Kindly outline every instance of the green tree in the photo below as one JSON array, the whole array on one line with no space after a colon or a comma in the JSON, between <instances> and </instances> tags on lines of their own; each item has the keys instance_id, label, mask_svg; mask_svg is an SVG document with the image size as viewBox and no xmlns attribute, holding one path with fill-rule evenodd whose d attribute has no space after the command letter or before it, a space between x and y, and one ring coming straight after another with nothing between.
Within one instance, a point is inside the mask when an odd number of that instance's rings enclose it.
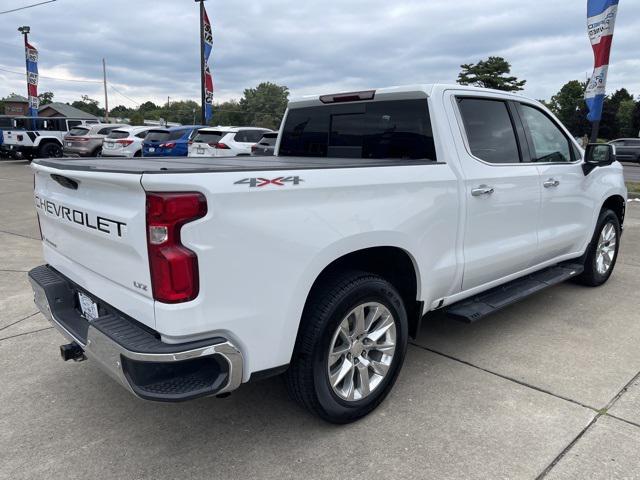
<instances>
[{"instance_id":1,"label":"green tree","mask_svg":"<svg viewBox=\"0 0 640 480\"><path fill-rule=\"evenodd\" d=\"M510 76L511 70L511 66L509 62L502 57L491 56L486 60L482 60L475 64L465 64L461 65L461 71L458 77L458 83L462 85L470 85L507 91L518 91L522 90L527 80L519 80L514 76Z\"/></svg>"},{"instance_id":2,"label":"green tree","mask_svg":"<svg viewBox=\"0 0 640 480\"><path fill-rule=\"evenodd\" d=\"M566 83L551 99L546 105L560 120L575 137L581 137L591 131L591 125L587 118L587 108L584 99L584 92L586 87L586 83L573 80Z\"/></svg>"},{"instance_id":3,"label":"green tree","mask_svg":"<svg viewBox=\"0 0 640 480\"><path fill-rule=\"evenodd\" d=\"M140 126L144 125L144 116L138 111L133 111L129 116L129 124L133 126L135 126L140 125Z\"/></svg>"},{"instance_id":4,"label":"green tree","mask_svg":"<svg viewBox=\"0 0 640 480\"><path fill-rule=\"evenodd\" d=\"M223 103L213 105L213 118L211 123L215 125L236 126L245 124L245 119L248 115L242 108L237 100L231 100Z\"/></svg>"},{"instance_id":5,"label":"green tree","mask_svg":"<svg viewBox=\"0 0 640 480\"><path fill-rule=\"evenodd\" d=\"M289 91L286 86L282 86L269 82L264 82L259 84L256 88L245 89L243 98L239 102L241 109L245 114L244 125L266 127L264 128L278 129L287 106Z\"/></svg>"},{"instance_id":6,"label":"green tree","mask_svg":"<svg viewBox=\"0 0 640 480\"><path fill-rule=\"evenodd\" d=\"M624 88L618 90L611 95L606 97L604 102L602 116L600 124L599 136L605 139L612 140L621 136L621 127L618 115L621 104L627 101L633 101L633 96Z\"/></svg>"},{"instance_id":7,"label":"green tree","mask_svg":"<svg viewBox=\"0 0 640 480\"><path fill-rule=\"evenodd\" d=\"M98 116L104 115L104 110L100 108L97 100L93 99L86 95L82 95L81 100L75 101L70 105L81 110L88 113Z\"/></svg>"},{"instance_id":8,"label":"green tree","mask_svg":"<svg viewBox=\"0 0 640 480\"><path fill-rule=\"evenodd\" d=\"M640 99L636 104L634 109L632 123L633 132L632 137L640 136Z\"/></svg>"},{"instance_id":9,"label":"green tree","mask_svg":"<svg viewBox=\"0 0 640 480\"><path fill-rule=\"evenodd\" d=\"M123 118L129 117L135 110L130 109L122 105L118 105L110 110L110 115L114 117Z\"/></svg>"},{"instance_id":10,"label":"green tree","mask_svg":"<svg viewBox=\"0 0 640 480\"><path fill-rule=\"evenodd\" d=\"M41 106L51 104L53 101L54 96L53 92L47 91L45 91L38 95L39 102Z\"/></svg>"},{"instance_id":11,"label":"green tree","mask_svg":"<svg viewBox=\"0 0 640 480\"><path fill-rule=\"evenodd\" d=\"M616 120L618 127L618 136L624 138L636 136L639 132L634 129L633 123L634 111L636 107L636 102L632 99L622 100L617 110Z\"/></svg>"}]
</instances>

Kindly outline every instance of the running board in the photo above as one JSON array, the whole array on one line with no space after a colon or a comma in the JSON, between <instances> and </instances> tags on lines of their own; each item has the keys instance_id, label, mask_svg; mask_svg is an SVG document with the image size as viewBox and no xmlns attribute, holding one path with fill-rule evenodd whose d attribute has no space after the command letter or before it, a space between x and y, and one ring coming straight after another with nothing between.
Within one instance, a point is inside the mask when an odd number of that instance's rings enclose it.
<instances>
[{"instance_id":1,"label":"running board","mask_svg":"<svg viewBox=\"0 0 640 480\"><path fill-rule=\"evenodd\" d=\"M446 314L452 318L467 323L472 323L546 288L563 282L582 273L584 269L582 265L566 263L554 266L513 281L495 288L471 298L463 300L445 308Z\"/></svg>"}]
</instances>

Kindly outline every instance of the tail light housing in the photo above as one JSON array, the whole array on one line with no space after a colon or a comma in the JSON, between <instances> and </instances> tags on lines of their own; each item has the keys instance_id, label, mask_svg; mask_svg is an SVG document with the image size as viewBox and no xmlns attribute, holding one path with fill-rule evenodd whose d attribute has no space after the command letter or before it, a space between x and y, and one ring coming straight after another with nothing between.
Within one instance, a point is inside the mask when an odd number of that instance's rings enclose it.
<instances>
[{"instance_id":1,"label":"tail light housing","mask_svg":"<svg viewBox=\"0 0 640 480\"><path fill-rule=\"evenodd\" d=\"M180 303L190 301L197 297L199 290L199 276L197 255L181 244L181 230L184 225L205 216L207 212L206 198L199 192L171 193L160 192L154 193L149 192L146 196L147 241L152 289L154 299L164 303Z\"/></svg>"},{"instance_id":2,"label":"tail light housing","mask_svg":"<svg viewBox=\"0 0 640 480\"><path fill-rule=\"evenodd\" d=\"M129 139L119 139L121 140L116 140L116 143L121 145L125 147L131 145L133 142L133 140Z\"/></svg>"},{"instance_id":3,"label":"tail light housing","mask_svg":"<svg viewBox=\"0 0 640 480\"><path fill-rule=\"evenodd\" d=\"M165 143L162 143L158 146L161 148L173 148L177 145L176 144L175 142L169 142Z\"/></svg>"},{"instance_id":4,"label":"tail light housing","mask_svg":"<svg viewBox=\"0 0 640 480\"><path fill-rule=\"evenodd\" d=\"M230 147L224 143L220 142L213 144L212 146L217 149L230 149Z\"/></svg>"}]
</instances>

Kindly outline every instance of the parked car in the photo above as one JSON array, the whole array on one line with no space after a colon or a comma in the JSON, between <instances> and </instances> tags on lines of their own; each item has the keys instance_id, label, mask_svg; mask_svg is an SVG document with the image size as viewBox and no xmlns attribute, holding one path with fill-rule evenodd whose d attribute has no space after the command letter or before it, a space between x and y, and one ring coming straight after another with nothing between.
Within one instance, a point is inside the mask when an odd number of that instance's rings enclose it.
<instances>
[{"instance_id":1,"label":"parked car","mask_svg":"<svg viewBox=\"0 0 640 480\"><path fill-rule=\"evenodd\" d=\"M45 263L28 273L39 309L70 342L60 348L64 360L91 358L132 393L147 400L172 401L229 393L245 382L283 373L292 398L327 421L346 424L375 410L392 388L402 366L410 336L416 337L422 316L441 308L452 318L471 323L547 287L574 277L587 286L602 286L613 273L619 249L627 195L621 167L610 144L590 145L584 154L570 134L543 104L513 93L455 85L424 85L309 97L290 102L281 129L278 156L212 161L206 158L95 162L39 159L34 162L35 205L41 227Z\"/></svg>"},{"instance_id":2,"label":"parked car","mask_svg":"<svg viewBox=\"0 0 640 480\"><path fill-rule=\"evenodd\" d=\"M143 142L142 155L146 157L173 156L187 156L188 152L188 144L199 128L204 126L180 126L182 127L162 128L154 128L149 131Z\"/></svg>"},{"instance_id":3,"label":"parked car","mask_svg":"<svg viewBox=\"0 0 640 480\"><path fill-rule=\"evenodd\" d=\"M212 157L247 156L251 155L251 147L261 138L263 134L271 131L267 129L256 127L210 127L199 129L192 142L189 147L189 157Z\"/></svg>"},{"instance_id":4,"label":"parked car","mask_svg":"<svg viewBox=\"0 0 640 480\"><path fill-rule=\"evenodd\" d=\"M98 123L98 124L74 127L64 138L64 149L63 151L65 156L79 156L96 157L102 155L102 149L103 141L110 132L115 129L126 126L127 125L119 124Z\"/></svg>"},{"instance_id":5,"label":"parked car","mask_svg":"<svg viewBox=\"0 0 640 480\"><path fill-rule=\"evenodd\" d=\"M255 156L274 156L276 141L277 143L278 132L266 132L262 137L256 144L251 147L251 154Z\"/></svg>"},{"instance_id":6,"label":"parked car","mask_svg":"<svg viewBox=\"0 0 640 480\"><path fill-rule=\"evenodd\" d=\"M616 157L621 161L640 163L640 138L623 138L608 142L616 147Z\"/></svg>"},{"instance_id":7,"label":"parked car","mask_svg":"<svg viewBox=\"0 0 640 480\"><path fill-rule=\"evenodd\" d=\"M142 156L142 144L147 134L153 127L143 126L129 126L117 128L111 131L108 136L104 139L103 144L102 155L106 157L125 157L130 158Z\"/></svg>"},{"instance_id":8,"label":"parked car","mask_svg":"<svg viewBox=\"0 0 640 480\"><path fill-rule=\"evenodd\" d=\"M45 158L50 157L63 157L63 137L73 128L79 126L88 126L99 123L95 120L60 117L22 117L15 120L15 128L3 131L3 148L11 158L24 158L31 159L35 157Z\"/></svg>"}]
</instances>

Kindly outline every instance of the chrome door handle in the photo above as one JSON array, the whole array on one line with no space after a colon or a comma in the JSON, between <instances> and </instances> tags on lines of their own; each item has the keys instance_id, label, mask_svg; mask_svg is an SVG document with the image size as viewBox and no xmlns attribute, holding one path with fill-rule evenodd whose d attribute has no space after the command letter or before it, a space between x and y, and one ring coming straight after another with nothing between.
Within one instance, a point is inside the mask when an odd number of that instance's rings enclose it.
<instances>
[{"instance_id":1,"label":"chrome door handle","mask_svg":"<svg viewBox=\"0 0 640 480\"><path fill-rule=\"evenodd\" d=\"M485 195L490 195L494 193L494 188L483 184L471 190L471 192L472 196L477 197Z\"/></svg>"},{"instance_id":2,"label":"chrome door handle","mask_svg":"<svg viewBox=\"0 0 640 480\"><path fill-rule=\"evenodd\" d=\"M555 179L551 178L549 179L543 183L543 186L546 188L558 187L560 185L560 181L559 181Z\"/></svg>"}]
</instances>

